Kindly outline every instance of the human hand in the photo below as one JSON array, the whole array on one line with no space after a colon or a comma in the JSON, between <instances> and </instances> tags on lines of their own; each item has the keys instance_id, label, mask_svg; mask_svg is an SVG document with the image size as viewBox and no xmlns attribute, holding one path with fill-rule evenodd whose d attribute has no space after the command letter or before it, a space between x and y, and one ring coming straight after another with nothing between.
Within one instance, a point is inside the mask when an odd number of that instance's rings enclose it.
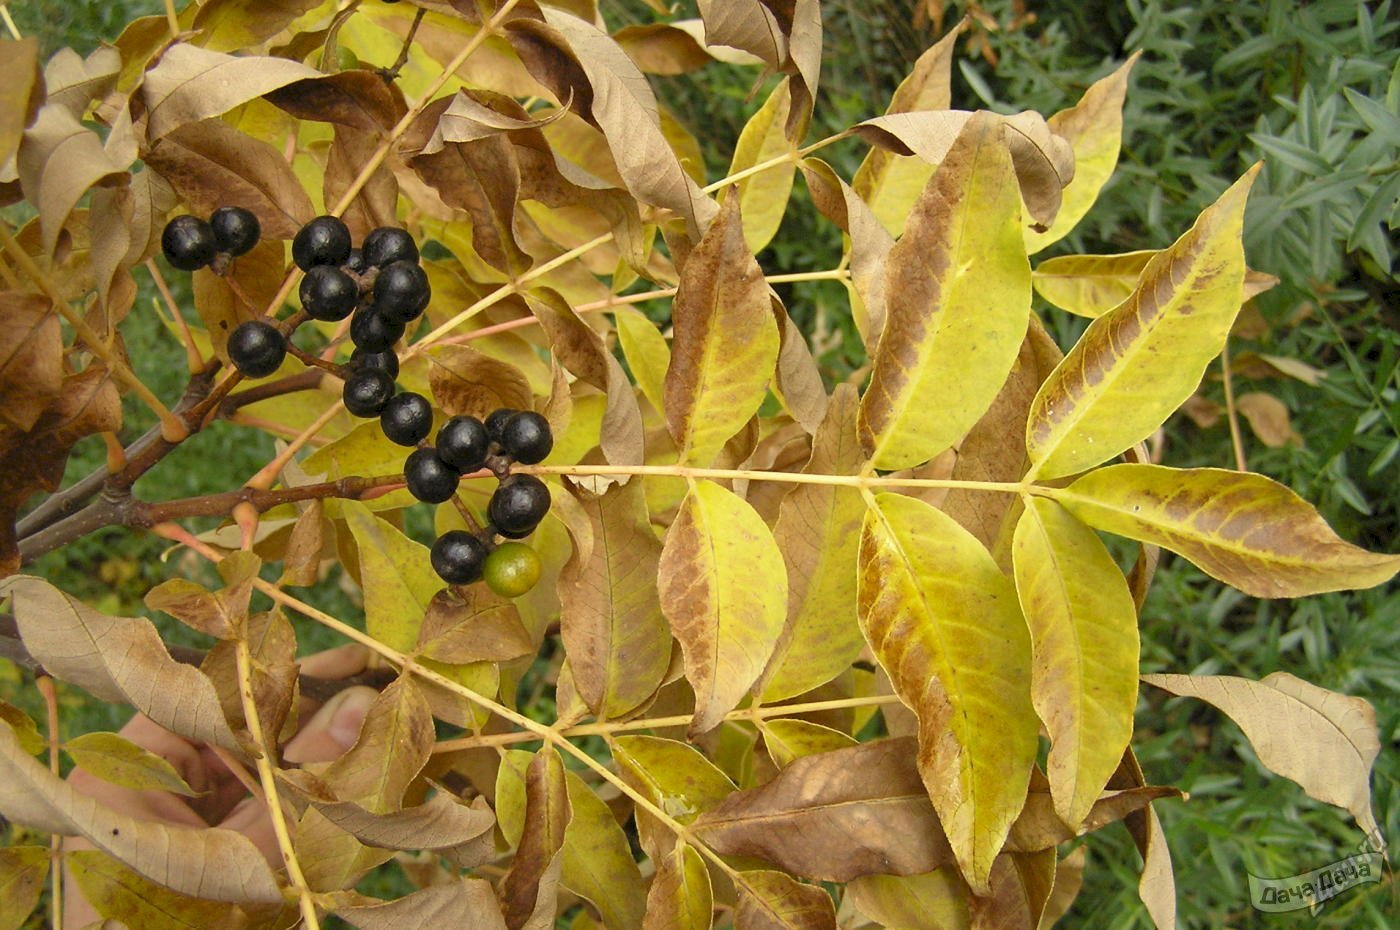
<instances>
[{"instance_id":1,"label":"human hand","mask_svg":"<svg viewBox=\"0 0 1400 930\"><path fill-rule=\"evenodd\" d=\"M195 828L219 827L245 834L275 868L282 864L268 805L259 797L253 797L218 754L209 746L188 741L138 714L119 732L126 739L166 759L198 795L186 798L166 791L130 789L107 782L77 767L68 777L70 785L110 809L140 819ZM346 752L356 741L367 710L378 692L359 685L341 691L323 705L304 697L298 706L300 729L283 747L283 760L298 764L331 761ZM364 671L369 653L363 646L351 644L309 656L300 662L300 673L322 679L344 679ZM64 930L76 930L98 920L98 915L65 870ZM93 848L84 838L64 838L64 851Z\"/></svg>"}]
</instances>

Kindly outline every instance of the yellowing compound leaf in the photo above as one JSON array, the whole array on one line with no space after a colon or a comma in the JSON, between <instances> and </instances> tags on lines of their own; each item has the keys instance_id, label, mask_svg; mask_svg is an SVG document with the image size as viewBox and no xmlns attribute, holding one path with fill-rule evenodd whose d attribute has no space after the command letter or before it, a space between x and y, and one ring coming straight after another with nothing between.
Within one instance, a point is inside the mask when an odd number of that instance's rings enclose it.
<instances>
[{"instance_id":1,"label":"yellowing compound leaf","mask_svg":"<svg viewBox=\"0 0 1400 930\"><path fill-rule=\"evenodd\" d=\"M913 155L901 155L884 148L872 147L853 176L852 187L889 234L897 236L903 233L909 211L937 165ZM951 67L956 48L956 40L963 30L961 21L920 56L910 73L897 87L885 114L948 109L951 105ZM877 338L867 338L867 345L875 345Z\"/></svg>"},{"instance_id":2,"label":"yellowing compound leaf","mask_svg":"<svg viewBox=\"0 0 1400 930\"><path fill-rule=\"evenodd\" d=\"M1095 528L1166 548L1190 560L1208 574L1254 597L1295 597L1335 590L1368 588L1389 580L1400 568L1400 556L1369 552L1339 539L1311 505L1287 488L1261 475L1217 469L1178 469L1146 464L1121 464L1091 471L1056 496L1060 503L1076 517Z\"/></svg>"},{"instance_id":3,"label":"yellowing compound leaf","mask_svg":"<svg viewBox=\"0 0 1400 930\"><path fill-rule=\"evenodd\" d=\"M889 493L877 496L866 517L860 549L858 595L862 629L902 700L919 718L919 771L964 875L974 890L985 893L992 864L1026 798L1039 727L1030 697L1031 658L1029 637L1013 586L979 542L947 516L920 500Z\"/></svg>"},{"instance_id":4,"label":"yellowing compound leaf","mask_svg":"<svg viewBox=\"0 0 1400 930\"><path fill-rule=\"evenodd\" d=\"M1372 812L1369 782L1372 768L1381 749L1373 706L1363 699L1324 689L1284 672L1275 672L1258 682L1234 676L1159 674L1143 675L1143 681L1180 696L1197 698L1215 706L1240 726L1263 766L1298 783L1312 798L1347 809L1368 837L1380 830Z\"/></svg>"},{"instance_id":5,"label":"yellowing compound leaf","mask_svg":"<svg viewBox=\"0 0 1400 930\"><path fill-rule=\"evenodd\" d=\"M256 46L279 33L299 17L318 5L314 0L210 0L201 5L194 19L193 28L202 32L200 39L202 45L222 51L233 51Z\"/></svg>"},{"instance_id":6,"label":"yellowing compound leaf","mask_svg":"<svg viewBox=\"0 0 1400 930\"><path fill-rule=\"evenodd\" d=\"M660 605L657 586L657 570L662 547L650 526L642 481L611 486L601 497L580 492L579 509L591 528L591 547L583 544L584 529L572 526L574 549L560 576L561 633L578 693L599 718L619 718L649 699L661 684L671 657L671 635Z\"/></svg>"},{"instance_id":7,"label":"yellowing compound leaf","mask_svg":"<svg viewBox=\"0 0 1400 930\"><path fill-rule=\"evenodd\" d=\"M85 898L105 921L99 922L104 926L110 921L129 927L148 927L154 930L206 928L210 930L235 930L248 926L248 914L234 904L199 899L173 891L143 877L101 851L84 849L67 852L64 858L65 866Z\"/></svg>"},{"instance_id":8,"label":"yellowing compound leaf","mask_svg":"<svg viewBox=\"0 0 1400 930\"><path fill-rule=\"evenodd\" d=\"M139 819L114 811L94 798L81 794L23 751L9 726L0 727L0 814L44 832L86 837L94 845L154 882L181 893L216 901L280 903L281 892L270 868L250 838L229 829L205 827L198 829Z\"/></svg>"},{"instance_id":9,"label":"yellowing compound leaf","mask_svg":"<svg viewBox=\"0 0 1400 930\"><path fill-rule=\"evenodd\" d=\"M1026 429L1034 474L1047 479L1074 474L1113 457L1150 435L1193 393L1211 359L1220 352L1241 304L1245 267L1241 237L1245 203L1260 166L1256 165L1200 215L1190 231L1149 261L1134 292L1121 304L1094 321L1045 383L1036 397Z\"/></svg>"},{"instance_id":10,"label":"yellowing compound leaf","mask_svg":"<svg viewBox=\"0 0 1400 930\"><path fill-rule=\"evenodd\" d=\"M919 749L913 739L896 737L795 759L771 781L757 788L734 792L692 824L696 835L717 853L762 858L790 873L815 880L842 882L875 873L907 875L928 871L951 860L951 852L933 813L913 759Z\"/></svg>"},{"instance_id":11,"label":"yellowing compound leaf","mask_svg":"<svg viewBox=\"0 0 1400 930\"><path fill-rule=\"evenodd\" d=\"M12 596L12 607L22 640L32 656L54 677L78 686L104 701L130 704L158 724L190 740L211 743L234 751L241 748L223 715L213 684L194 667L173 660L153 625L146 619L112 617L97 612L37 577L13 576L0 582L0 596Z\"/></svg>"},{"instance_id":12,"label":"yellowing compound leaf","mask_svg":"<svg viewBox=\"0 0 1400 930\"><path fill-rule=\"evenodd\" d=\"M765 103L747 122L738 139L728 174L734 175L780 156L791 155L792 159L741 179L736 186L741 205L744 237L751 252L756 254L770 242L781 224L792 188L795 169L795 149L785 134L784 128L791 106L790 79L778 84ZM732 188L726 196L734 195Z\"/></svg>"},{"instance_id":13,"label":"yellowing compound leaf","mask_svg":"<svg viewBox=\"0 0 1400 930\"><path fill-rule=\"evenodd\" d=\"M360 930L401 930L408 927L450 927L454 930L506 930L507 926L497 897L490 883L483 879L461 878L444 884L430 886L392 901L336 907L335 913Z\"/></svg>"},{"instance_id":14,"label":"yellowing compound leaf","mask_svg":"<svg viewBox=\"0 0 1400 930\"><path fill-rule=\"evenodd\" d=\"M760 731L770 758L780 768L786 767L799 758L846 748L856 744L856 740L846 733L804 720L780 718L760 722Z\"/></svg>"},{"instance_id":15,"label":"yellowing compound leaf","mask_svg":"<svg viewBox=\"0 0 1400 930\"><path fill-rule=\"evenodd\" d=\"M267 56L234 56L179 42L166 50L157 65L146 73L141 90L148 112L148 136L153 141L184 125L222 114L248 101L298 80L319 77L319 72L297 61Z\"/></svg>"},{"instance_id":16,"label":"yellowing compound leaf","mask_svg":"<svg viewBox=\"0 0 1400 930\"><path fill-rule=\"evenodd\" d=\"M1118 306L1131 295L1149 261L1159 253L1156 249L1106 255L1066 255L1053 257L1042 262L1032 271L1032 285L1041 297L1062 310L1081 316L1096 318Z\"/></svg>"},{"instance_id":17,"label":"yellowing compound leaf","mask_svg":"<svg viewBox=\"0 0 1400 930\"><path fill-rule=\"evenodd\" d=\"M672 355L664 383L664 401L667 425L685 464L710 466L726 442L743 428L762 403L778 359L780 338L762 271L744 240L739 198L729 196L711 227L683 263L672 313L674 331Z\"/></svg>"},{"instance_id":18,"label":"yellowing compound leaf","mask_svg":"<svg viewBox=\"0 0 1400 930\"><path fill-rule=\"evenodd\" d=\"M19 930L35 907L43 890L51 853L48 848L36 846L12 846L0 850L0 930ZM708 922L703 926L708 930Z\"/></svg>"},{"instance_id":19,"label":"yellowing compound leaf","mask_svg":"<svg viewBox=\"0 0 1400 930\"><path fill-rule=\"evenodd\" d=\"M1074 154L1074 177L1065 187L1059 210L1049 228L1041 232L1028 227L1025 231L1025 243L1028 254L1034 254L1060 239L1074 228L1092 206L1100 190L1114 172L1121 145L1123 105L1130 71L1141 53L1137 52L1115 71L1091 85L1075 106L1052 115L1047 121L1050 130L1070 143Z\"/></svg>"},{"instance_id":20,"label":"yellowing compound leaf","mask_svg":"<svg viewBox=\"0 0 1400 930\"><path fill-rule=\"evenodd\" d=\"M734 922L735 930L836 930L835 912L831 897L822 888L802 883L781 872L756 870L739 873L734 880L738 901Z\"/></svg>"},{"instance_id":21,"label":"yellowing compound leaf","mask_svg":"<svg viewBox=\"0 0 1400 930\"><path fill-rule=\"evenodd\" d=\"M670 349L665 337L654 323L634 307L619 306L614 316L618 343L639 388L655 410L664 411L663 399L665 374L670 364Z\"/></svg>"},{"instance_id":22,"label":"yellowing compound leaf","mask_svg":"<svg viewBox=\"0 0 1400 930\"><path fill-rule=\"evenodd\" d=\"M773 536L786 564L789 587L786 623L759 686L764 702L776 702L802 694L836 677L856 659L864 644L856 618L856 559L864 506L857 488L823 484L798 484L783 498ZM802 471L808 474L855 475L864 462L856 432L857 397L851 385L840 385L832 396L827 416L814 438L812 454Z\"/></svg>"},{"instance_id":23,"label":"yellowing compound leaf","mask_svg":"<svg viewBox=\"0 0 1400 930\"><path fill-rule=\"evenodd\" d=\"M782 629L787 606L787 576L782 557L767 526L749 504L710 480L694 482L667 534L660 558L658 581L662 608L683 651L686 676L696 693L696 712L690 728L693 735L707 732L719 724L727 712L734 709L764 669Z\"/></svg>"},{"instance_id":24,"label":"yellowing compound leaf","mask_svg":"<svg viewBox=\"0 0 1400 930\"><path fill-rule=\"evenodd\" d=\"M521 836L514 860L501 885L502 910L509 930L545 930L554 924L556 890L563 861L562 853L566 831L573 817L563 765L556 751L550 746L546 746L533 756L524 778L525 802L524 821Z\"/></svg>"},{"instance_id":25,"label":"yellowing compound leaf","mask_svg":"<svg viewBox=\"0 0 1400 930\"><path fill-rule=\"evenodd\" d=\"M915 205L903 238L890 251L885 261L887 320L873 360L872 379L860 406L860 441L877 468L897 469L925 462L957 441L988 409L1014 364L1029 321L1030 272L1019 233L1020 206L1012 180L1012 162L993 117L977 114L969 121Z\"/></svg>"},{"instance_id":26,"label":"yellowing compound leaf","mask_svg":"<svg viewBox=\"0 0 1400 930\"><path fill-rule=\"evenodd\" d=\"M857 878L847 886L847 895L859 911L882 926L907 930L967 930L970 926L966 887L952 866L913 876L872 875Z\"/></svg>"},{"instance_id":27,"label":"yellowing compound leaf","mask_svg":"<svg viewBox=\"0 0 1400 930\"><path fill-rule=\"evenodd\" d=\"M1033 497L1026 505L1016 527L1013 546L1016 587L1032 640L1032 701L1052 740L1047 769L1057 814L1072 828L1081 824L1119 764L1131 736L1136 703L1139 647L1136 610L1125 578L1096 534L1052 501Z\"/></svg>"},{"instance_id":28,"label":"yellowing compound leaf","mask_svg":"<svg viewBox=\"0 0 1400 930\"><path fill-rule=\"evenodd\" d=\"M62 747L78 767L99 778L110 783L138 790L159 790L187 796L196 795L169 761L115 733L105 732L91 732L69 739Z\"/></svg>"},{"instance_id":29,"label":"yellowing compound leaf","mask_svg":"<svg viewBox=\"0 0 1400 930\"><path fill-rule=\"evenodd\" d=\"M656 870L648 891L642 930L711 930L713 919L713 900L709 872L701 855L692 847L684 843L677 843L672 850L655 861Z\"/></svg>"}]
</instances>

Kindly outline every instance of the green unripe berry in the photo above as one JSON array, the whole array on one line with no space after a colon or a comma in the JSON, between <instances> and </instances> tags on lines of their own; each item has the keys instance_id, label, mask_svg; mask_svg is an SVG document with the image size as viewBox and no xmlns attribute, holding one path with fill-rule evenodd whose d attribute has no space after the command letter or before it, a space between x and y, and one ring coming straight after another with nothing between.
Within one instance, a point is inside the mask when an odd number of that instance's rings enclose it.
<instances>
[{"instance_id":1,"label":"green unripe berry","mask_svg":"<svg viewBox=\"0 0 1400 930\"><path fill-rule=\"evenodd\" d=\"M542 566L538 555L531 547L519 542L507 542L498 546L487 556L483 566L483 576L488 587L499 596L510 598L519 597L532 589L538 581L542 572Z\"/></svg>"}]
</instances>

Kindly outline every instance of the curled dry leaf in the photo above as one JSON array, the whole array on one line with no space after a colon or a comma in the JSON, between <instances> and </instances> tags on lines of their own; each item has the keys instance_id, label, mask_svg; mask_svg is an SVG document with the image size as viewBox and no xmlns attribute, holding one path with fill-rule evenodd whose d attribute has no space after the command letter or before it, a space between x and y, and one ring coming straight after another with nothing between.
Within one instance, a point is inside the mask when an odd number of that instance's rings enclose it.
<instances>
[{"instance_id":1,"label":"curled dry leaf","mask_svg":"<svg viewBox=\"0 0 1400 930\"><path fill-rule=\"evenodd\" d=\"M1260 441L1270 448L1279 448L1290 445L1302 445L1302 437L1292 426L1288 407L1275 396L1259 392L1249 392L1239 396L1236 401L1237 408L1247 421L1251 430Z\"/></svg>"},{"instance_id":2,"label":"curled dry leaf","mask_svg":"<svg viewBox=\"0 0 1400 930\"><path fill-rule=\"evenodd\" d=\"M338 798L356 803L372 814L385 814L400 810L405 791L428 760L434 738L433 716L426 699L410 674L403 674L375 697L367 712L356 743L321 773L320 778Z\"/></svg>"},{"instance_id":3,"label":"curled dry leaf","mask_svg":"<svg viewBox=\"0 0 1400 930\"><path fill-rule=\"evenodd\" d=\"M556 889L563 863L562 853L566 831L573 816L563 765L556 751L546 745L534 756L527 769L524 780L525 795L523 827L515 857L501 885L500 891L506 924L509 930L543 930L553 926Z\"/></svg>"},{"instance_id":4,"label":"curled dry leaf","mask_svg":"<svg viewBox=\"0 0 1400 930\"><path fill-rule=\"evenodd\" d=\"M969 916L973 930L988 930L1006 928L1020 928L1024 930L1037 930L1052 888L1055 875L1056 855L1053 848L1031 853L1004 853L997 858L992 870L990 895L969 897Z\"/></svg>"},{"instance_id":5,"label":"curled dry leaf","mask_svg":"<svg viewBox=\"0 0 1400 930\"><path fill-rule=\"evenodd\" d=\"M627 26L613 33L613 38L640 70L648 74L677 75L694 71L712 62L714 58L695 35L670 23L649 23Z\"/></svg>"},{"instance_id":6,"label":"curled dry leaf","mask_svg":"<svg viewBox=\"0 0 1400 930\"><path fill-rule=\"evenodd\" d=\"M94 845L154 882L181 893L217 901L276 903L282 899L275 877L260 852L247 837L228 829L182 827L125 816L78 792L23 751L8 726L0 727L0 814L45 832L86 837Z\"/></svg>"},{"instance_id":7,"label":"curled dry leaf","mask_svg":"<svg viewBox=\"0 0 1400 930\"><path fill-rule=\"evenodd\" d=\"M1144 464L1122 464L1098 469L1079 479L1056 497L1064 507L1089 526L1166 548L1190 560L1206 573L1255 597L1295 597L1335 590L1372 587L1391 579L1400 568L1400 556L1369 552L1340 539L1311 505L1282 485L1260 475L1217 469L1180 469Z\"/></svg>"},{"instance_id":8,"label":"curled dry leaf","mask_svg":"<svg viewBox=\"0 0 1400 930\"><path fill-rule=\"evenodd\" d=\"M1020 206L1011 183L1012 165L992 117L980 113L969 120L915 206L903 237L890 251L885 261L887 317L860 412L860 439L876 468L897 469L922 463L952 445L984 414L1001 388L1016 359L1028 324L1030 301L1029 267L1019 233Z\"/></svg>"},{"instance_id":9,"label":"curled dry leaf","mask_svg":"<svg viewBox=\"0 0 1400 930\"><path fill-rule=\"evenodd\" d=\"M1377 835L1379 828L1372 812L1369 784L1372 768L1381 749L1374 708L1367 701L1324 689L1283 672L1276 672L1257 682L1234 676L1156 674L1142 676L1145 682L1180 696L1197 698L1215 706L1240 725L1263 766L1298 783L1312 798L1347 809L1368 836Z\"/></svg>"},{"instance_id":10,"label":"curled dry leaf","mask_svg":"<svg viewBox=\"0 0 1400 930\"><path fill-rule=\"evenodd\" d=\"M26 127L36 115L41 98L33 92L40 86L39 49L38 39L32 36L21 39L0 39L0 54L9 66L10 78L0 90L0 180L12 180L14 175L9 173L9 162L16 154Z\"/></svg>"},{"instance_id":11,"label":"curled dry leaf","mask_svg":"<svg viewBox=\"0 0 1400 930\"><path fill-rule=\"evenodd\" d=\"M739 902L735 914L734 930L836 930L836 919L832 899L823 888L802 883L781 872L755 870L738 873L734 881Z\"/></svg>"},{"instance_id":12,"label":"curled dry leaf","mask_svg":"<svg viewBox=\"0 0 1400 930\"><path fill-rule=\"evenodd\" d=\"M130 183L128 169L136 153L119 146L108 149L97 132L84 126L72 112L60 104L52 103L42 107L32 125L26 130L17 155L19 179L26 198L38 211L44 254L54 254L60 234L80 199L91 189L99 184L121 186Z\"/></svg>"},{"instance_id":13,"label":"curled dry leaf","mask_svg":"<svg viewBox=\"0 0 1400 930\"><path fill-rule=\"evenodd\" d=\"M321 76L315 70L299 62L266 56L232 56L186 43L178 43L166 50L157 65L146 73L141 92L147 108L148 138L154 141L184 125L222 114L241 104L296 81Z\"/></svg>"},{"instance_id":14,"label":"curled dry leaf","mask_svg":"<svg viewBox=\"0 0 1400 930\"><path fill-rule=\"evenodd\" d=\"M783 558L767 526L749 504L710 480L694 482L666 536L658 567L661 605L684 654L686 676L696 693L696 710L690 732L700 735L714 728L740 701L762 672L782 629L787 610L787 576Z\"/></svg>"},{"instance_id":15,"label":"curled dry leaf","mask_svg":"<svg viewBox=\"0 0 1400 930\"><path fill-rule=\"evenodd\" d=\"M102 701L128 703L160 725L192 741L210 743L238 752L240 745L225 720L213 684L195 668L172 660L153 625L145 619L112 617L97 612L39 578L20 575L0 581L0 595L10 596L21 637L30 654L55 677L81 687Z\"/></svg>"},{"instance_id":16,"label":"curled dry leaf","mask_svg":"<svg viewBox=\"0 0 1400 930\"><path fill-rule=\"evenodd\" d=\"M0 420L22 431L31 430L43 412L60 391L63 375L61 320L47 297L4 290L0 295L0 392L5 400L0 405Z\"/></svg>"},{"instance_id":17,"label":"curled dry leaf","mask_svg":"<svg viewBox=\"0 0 1400 930\"><path fill-rule=\"evenodd\" d=\"M484 799L479 797L469 805L460 802L445 791L440 790L422 804L385 814L376 814L353 802L312 802L314 807L328 820L366 844L386 849L407 850L432 850L446 857L461 868L471 868L494 857L494 815Z\"/></svg>"},{"instance_id":18,"label":"curled dry leaf","mask_svg":"<svg viewBox=\"0 0 1400 930\"><path fill-rule=\"evenodd\" d=\"M1027 443L1034 465L1031 473L1045 479L1074 474L1110 458L1150 435L1195 390L1208 363L1220 352L1239 309L1245 270L1241 234L1246 198L1260 167L1256 165L1200 215L1190 231L1149 261L1131 297L1093 322L1045 383L1036 398L1027 427Z\"/></svg>"},{"instance_id":19,"label":"curled dry leaf","mask_svg":"<svg viewBox=\"0 0 1400 930\"><path fill-rule=\"evenodd\" d=\"M240 551L229 554L217 566L226 584L226 588L213 593L202 585L185 579L171 579L150 590L144 600L150 609L163 611L196 630L220 639L242 638L254 582L262 561L250 551Z\"/></svg>"},{"instance_id":20,"label":"curled dry leaf","mask_svg":"<svg viewBox=\"0 0 1400 930\"><path fill-rule=\"evenodd\" d=\"M489 882L482 879L460 878L446 884L435 885L386 903L358 904L336 907L335 913L360 930L401 930L405 927L451 927L455 930L506 930L507 925L501 911L501 905Z\"/></svg>"},{"instance_id":21,"label":"curled dry leaf","mask_svg":"<svg viewBox=\"0 0 1400 930\"><path fill-rule=\"evenodd\" d=\"M667 424L685 464L710 466L726 442L743 427L760 406L778 360L781 339L774 320L767 283L744 238L738 197L728 197L718 217L681 266L681 276L673 307L673 350L663 389Z\"/></svg>"}]
</instances>

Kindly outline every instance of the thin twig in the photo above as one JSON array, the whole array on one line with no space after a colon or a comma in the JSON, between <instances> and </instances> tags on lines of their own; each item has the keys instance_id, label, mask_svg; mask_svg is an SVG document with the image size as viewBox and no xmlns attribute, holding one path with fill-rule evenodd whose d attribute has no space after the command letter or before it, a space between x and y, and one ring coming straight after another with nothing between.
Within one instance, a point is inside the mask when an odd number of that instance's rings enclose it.
<instances>
[{"instance_id":1,"label":"thin twig","mask_svg":"<svg viewBox=\"0 0 1400 930\"><path fill-rule=\"evenodd\" d=\"M165 0L164 7L170 33L172 38L177 38L180 34L181 30L174 0Z\"/></svg>"},{"instance_id":2,"label":"thin twig","mask_svg":"<svg viewBox=\"0 0 1400 930\"><path fill-rule=\"evenodd\" d=\"M58 697L54 680L51 676L44 675L36 679L36 687L43 697L46 709L49 762L51 772L56 778L60 773L59 753L61 744ZM63 836L55 833L50 838L52 889L51 912L54 928L63 927Z\"/></svg>"},{"instance_id":3,"label":"thin twig","mask_svg":"<svg viewBox=\"0 0 1400 930\"><path fill-rule=\"evenodd\" d=\"M152 278L157 290L179 329L186 349L187 361L191 373L203 370L207 364L200 351L191 331L158 266L153 258L146 261L145 265Z\"/></svg>"},{"instance_id":4,"label":"thin twig","mask_svg":"<svg viewBox=\"0 0 1400 930\"><path fill-rule=\"evenodd\" d=\"M387 83L391 83L396 79L408 60L412 44L420 24L426 13L426 8L419 7L416 11L413 21L406 35L399 53L392 65L377 72Z\"/></svg>"},{"instance_id":5,"label":"thin twig","mask_svg":"<svg viewBox=\"0 0 1400 930\"><path fill-rule=\"evenodd\" d=\"M1229 340L1227 335L1221 354L1222 374L1226 406L1226 411L1237 471L1248 472L1248 467L1240 428L1234 394L1229 349Z\"/></svg>"}]
</instances>

